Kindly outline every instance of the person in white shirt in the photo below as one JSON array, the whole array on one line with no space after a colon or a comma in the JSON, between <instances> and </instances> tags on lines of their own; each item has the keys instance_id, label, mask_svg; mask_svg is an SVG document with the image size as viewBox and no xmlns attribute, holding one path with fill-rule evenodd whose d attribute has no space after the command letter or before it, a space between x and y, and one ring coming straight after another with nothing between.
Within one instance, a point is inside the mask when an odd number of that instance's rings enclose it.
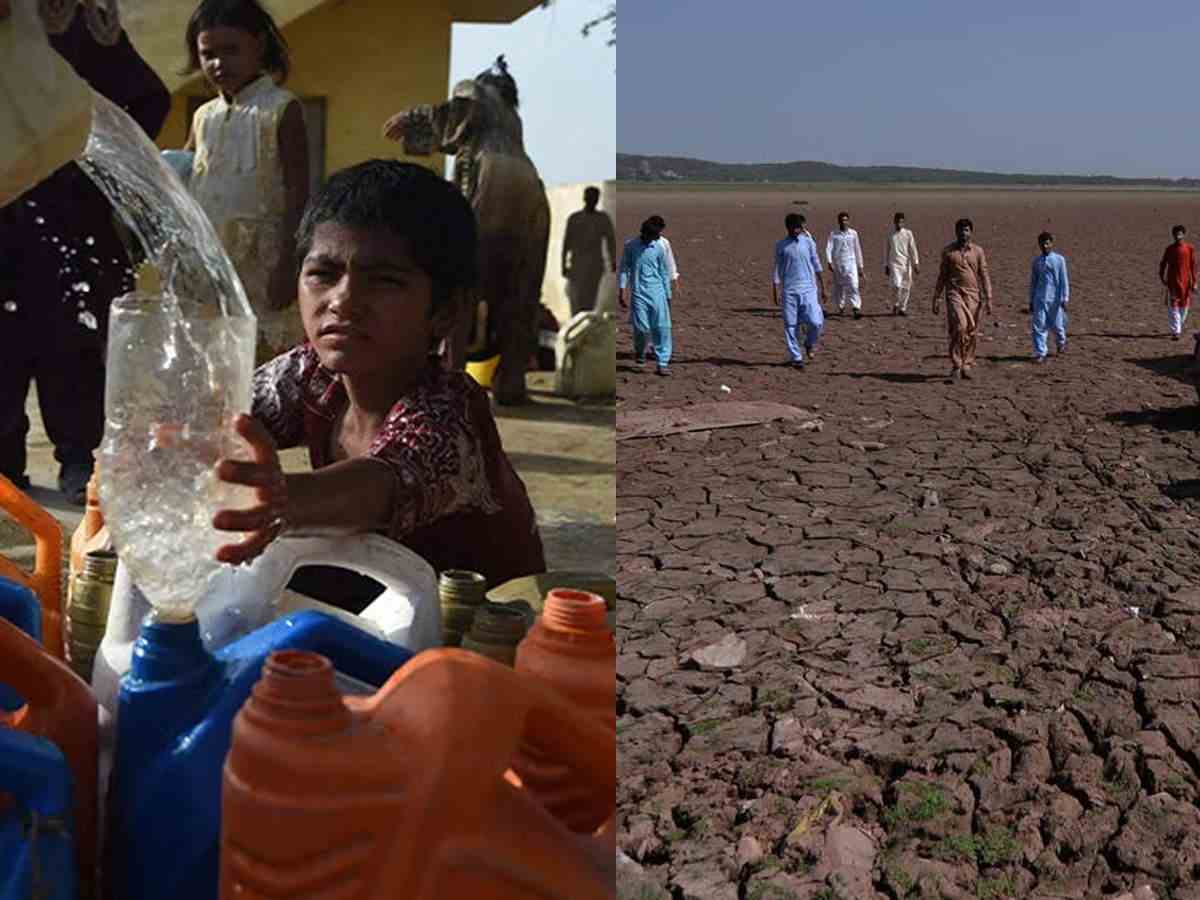
<instances>
[{"instance_id":1,"label":"person in white shirt","mask_svg":"<svg viewBox=\"0 0 1200 900\"><path fill-rule=\"evenodd\" d=\"M664 236L660 236L658 239L665 253L669 276L672 286L673 293L679 289L676 283L680 277L674 255L669 240ZM666 225L665 221L660 215L651 216L649 220L662 229L665 229Z\"/></svg>"},{"instance_id":2,"label":"person in white shirt","mask_svg":"<svg viewBox=\"0 0 1200 900\"><path fill-rule=\"evenodd\" d=\"M833 276L833 297L836 302L839 315L844 315L845 306L849 303L855 319L860 318L862 303L858 285L864 275L862 250L857 232L849 226L849 214L843 211L837 215L837 229L830 234L826 246L826 259Z\"/></svg>"},{"instance_id":3,"label":"person in white shirt","mask_svg":"<svg viewBox=\"0 0 1200 900\"><path fill-rule=\"evenodd\" d=\"M919 274L919 257L916 241L912 231L905 227L905 216L902 211L894 214L894 232L889 235L885 251L885 264L884 271L895 294L892 314L906 316L908 303L914 275Z\"/></svg>"}]
</instances>

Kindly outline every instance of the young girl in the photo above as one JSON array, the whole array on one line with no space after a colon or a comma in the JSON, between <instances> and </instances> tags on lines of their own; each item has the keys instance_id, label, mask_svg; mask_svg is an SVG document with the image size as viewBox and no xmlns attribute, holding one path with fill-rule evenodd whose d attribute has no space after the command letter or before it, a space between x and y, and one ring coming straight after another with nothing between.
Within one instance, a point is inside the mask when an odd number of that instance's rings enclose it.
<instances>
[{"instance_id":1,"label":"young girl","mask_svg":"<svg viewBox=\"0 0 1200 900\"><path fill-rule=\"evenodd\" d=\"M290 68L286 43L269 14L254 0L202 0L187 25L186 40L190 73L200 69L219 95L196 110L185 150L196 152L189 188L212 222L243 283L258 320L258 358L261 363L304 337L295 304L294 235L308 197L309 163L302 107L296 97L276 84L285 80Z\"/></svg>"},{"instance_id":2,"label":"young girl","mask_svg":"<svg viewBox=\"0 0 1200 900\"><path fill-rule=\"evenodd\" d=\"M526 489L504 453L486 393L465 373L444 371L434 352L449 331L476 276L477 228L470 206L454 185L419 165L374 159L334 174L315 196L302 221L298 234L299 306L308 341L257 369L254 379L253 416L241 416L236 427L254 450L255 462L223 460L217 468L218 478L257 488L259 504L247 510L222 510L213 518L216 529L250 533L241 541L222 547L216 558L234 564L254 558L287 527L317 531L383 532L421 555L436 569L464 568L484 574L489 586L545 570L542 546ZM307 445L314 471L283 475L276 448ZM344 598L317 594L335 603Z\"/></svg>"}]
</instances>

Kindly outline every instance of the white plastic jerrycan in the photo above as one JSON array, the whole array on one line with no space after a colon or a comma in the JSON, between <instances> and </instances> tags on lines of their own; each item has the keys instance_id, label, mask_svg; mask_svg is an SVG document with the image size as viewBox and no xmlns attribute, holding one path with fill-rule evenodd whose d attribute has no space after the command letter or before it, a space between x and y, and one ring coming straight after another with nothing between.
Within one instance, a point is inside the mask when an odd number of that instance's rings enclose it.
<instances>
[{"instance_id":1,"label":"white plastic jerrycan","mask_svg":"<svg viewBox=\"0 0 1200 900\"><path fill-rule=\"evenodd\" d=\"M605 311L580 311L559 332L555 347L556 359L555 392L566 397L606 396L615 393L616 323L612 313Z\"/></svg>"},{"instance_id":2,"label":"white plastic jerrycan","mask_svg":"<svg viewBox=\"0 0 1200 900\"><path fill-rule=\"evenodd\" d=\"M50 45L37 10L37 0L10 0L12 14L0 22L0 206L4 206L83 152L91 127L92 89Z\"/></svg>"},{"instance_id":3,"label":"white plastic jerrycan","mask_svg":"<svg viewBox=\"0 0 1200 900\"><path fill-rule=\"evenodd\" d=\"M273 542L250 566L224 567L213 576L195 610L205 647L212 652L285 614L310 608L338 617L367 632L416 652L441 645L441 624L436 572L424 559L403 545L375 533L340 536L285 536ZM130 669L132 651L143 620L151 607L119 563L113 589L105 635L96 656L92 677L93 690L102 706L113 710L121 676ZM324 565L347 569L378 580L386 591L357 615L285 590L295 570L306 565Z\"/></svg>"}]
</instances>

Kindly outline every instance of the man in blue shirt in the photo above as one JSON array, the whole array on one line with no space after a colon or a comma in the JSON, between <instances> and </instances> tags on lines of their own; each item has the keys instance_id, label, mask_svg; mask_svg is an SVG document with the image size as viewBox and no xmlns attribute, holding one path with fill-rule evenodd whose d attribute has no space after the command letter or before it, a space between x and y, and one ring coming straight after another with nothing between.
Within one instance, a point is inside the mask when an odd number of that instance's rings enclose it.
<instances>
[{"instance_id":1,"label":"man in blue shirt","mask_svg":"<svg viewBox=\"0 0 1200 900\"><path fill-rule=\"evenodd\" d=\"M815 352L824 321L822 305L825 299L825 289L821 275L821 268L815 242L805 229L805 216L792 212L784 218L789 236L777 242L775 247L772 286L773 302L779 306L782 291L782 308L786 342L792 366L798 369L804 367L804 354L799 343L799 331L802 326L806 330L804 345L811 357Z\"/></svg>"},{"instance_id":2,"label":"man in blue shirt","mask_svg":"<svg viewBox=\"0 0 1200 900\"><path fill-rule=\"evenodd\" d=\"M1069 299L1069 281L1066 260L1061 254L1053 252L1054 238L1050 232L1042 232L1037 238L1042 253L1033 259L1031 272L1029 294L1029 306L1035 365L1043 363L1047 355L1047 330L1052 326L1055 331L1057 350L1060 355L1067 351L1067 307Z\"/></svg>"},{"instance_id":3,"label":"man in blue shirt","mask_svg":"<svg viewBox=\"0 0 1200 900\"><path fill-rule=\"evenodd\" d=\"M660 237L663 226L661 217L654 216L642 223L639 237L626 240L619 268L618 300L622 309L630 307L630 322L633 329L635 365L641 366L647 350L655 357L657 375L667 376L672 350L672 341L670 311L671 281L668 261Z\"/></svg>"}]
</instances>

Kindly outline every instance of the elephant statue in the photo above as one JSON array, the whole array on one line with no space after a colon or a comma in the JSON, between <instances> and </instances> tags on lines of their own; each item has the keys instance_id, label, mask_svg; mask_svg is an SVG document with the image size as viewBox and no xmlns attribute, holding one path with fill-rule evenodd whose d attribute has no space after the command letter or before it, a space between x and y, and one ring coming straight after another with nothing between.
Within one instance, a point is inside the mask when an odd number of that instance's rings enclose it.
<instances>
[{"instance_id":1,"label":"elephant statue","mask_svg":"<svg viewBox=\"0 0 1200 900\"><path fill-rule=\"evenodd\" d=\"M439 152L455 155L453 179L473 207L479 227L479 283L471 303L463 310L449 342L452 366L462 369L468 357L481 360L500 352L500 362L492 387L497 404L512 405L528 402L524 378L531 356L536 352L541 290L549 242L550 210L544 187L524 148L516 85L501 55L491 69L455 85L448 100L436 105L420 105L397 113L384 123L384 136L401 144L405 155L420 156Z\"/></svg>"}]
</instances>

